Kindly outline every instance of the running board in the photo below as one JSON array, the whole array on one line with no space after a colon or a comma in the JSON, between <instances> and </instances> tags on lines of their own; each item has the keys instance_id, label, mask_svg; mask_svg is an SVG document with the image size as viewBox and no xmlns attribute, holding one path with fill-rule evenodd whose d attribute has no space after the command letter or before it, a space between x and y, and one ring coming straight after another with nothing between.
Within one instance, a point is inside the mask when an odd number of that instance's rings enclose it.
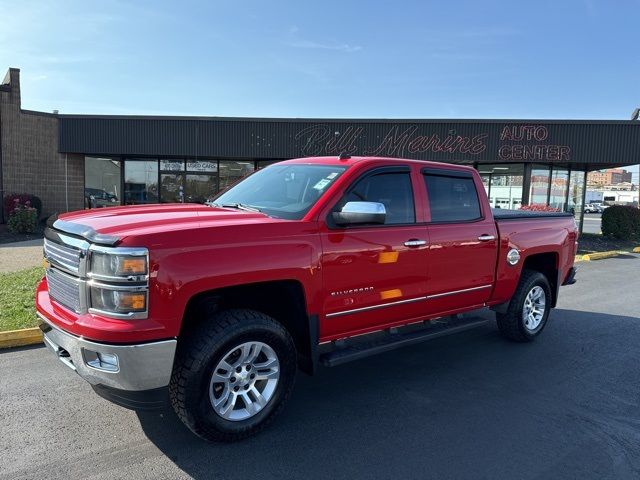
<instances>
[{"instance_id":1,"label":"running board","mask_svg":"<svg viewBox=\"0 0 640 480\"><path fill-rule=\"evenodd\" d=\"M398 332L397 329L391 329L381 338L375 340L349 344L349 339L333 343L338 345L348 343L343 347L337 347L333 350L320 356L320 363L327 367L337 366L345 363L392 350L460 332L485 325L492 320L479 317L464 318L453 316L425 322L425 327L405 333Z\"/></svg>"}]
</instances>

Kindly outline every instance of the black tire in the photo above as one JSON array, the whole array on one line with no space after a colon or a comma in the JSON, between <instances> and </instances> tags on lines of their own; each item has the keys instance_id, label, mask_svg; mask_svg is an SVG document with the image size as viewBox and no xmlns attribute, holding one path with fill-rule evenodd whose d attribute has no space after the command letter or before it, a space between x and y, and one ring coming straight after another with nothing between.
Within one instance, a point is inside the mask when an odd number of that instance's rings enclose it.
<instances>
[{"instance_id":1,"label":"black tire","mask_svg":"<svg viewBox=\"0 0 640 480\"><path fill-rule=\"evenodd\" d=\"M522 342L526 342L531 341L541 333L547 323L551 307L552 296L550 284L546 276L539 272L530 270L523 270L521 274L520 281L516 290L505 313L496 313L496 319L499 330L503 336L513 341ZM526 297L535 287L541 287L544 291L546 299L544 312L540 324L533 330L529 329L525 324L523 313Z\"/></svg>"},{"instance_id":2,"label":"black tire","mask_svg":"<svg viewBox=\"0 0 640 480\"><path fill-rule=\"evenodd\" d=\"M187 427L197 435L206 440L230 442L240 440L255 434L265 428L283 408L290 395L294 383L297 368L295 345L287 330L272 318L260 312L242 309L235 309L217 313L208 318L179 340L169 391L171 403L178 416ZM225 354L237 346L249 341L262 342L271 347L278 357L280 372L276 388L267 404L255 415L244 420L233 421L225 419L214 410L209 395L210 382L214 370Z\"/></svg>"}]
</instances>

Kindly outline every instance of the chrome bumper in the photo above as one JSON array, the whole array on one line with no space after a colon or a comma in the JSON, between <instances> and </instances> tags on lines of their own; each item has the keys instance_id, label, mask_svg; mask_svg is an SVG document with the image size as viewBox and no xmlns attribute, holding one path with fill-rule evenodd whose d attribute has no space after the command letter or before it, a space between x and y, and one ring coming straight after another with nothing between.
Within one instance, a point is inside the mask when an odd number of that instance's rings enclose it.
<instances>
[{"instance_id":1,"label":"chrome bumper","mask_svg":"<svg viewBox=\"0 0 640 480\"><path fill-rule=\"evenodd\" d=\"M45 345L68 367L73 370L92 385L103 385L120 390L139 391L159 388L168 385L171 375L177 342L175 339L134 345L116 345L97 343L74 336L60 329L39 313Z\"/></svg>"}]
</instances>

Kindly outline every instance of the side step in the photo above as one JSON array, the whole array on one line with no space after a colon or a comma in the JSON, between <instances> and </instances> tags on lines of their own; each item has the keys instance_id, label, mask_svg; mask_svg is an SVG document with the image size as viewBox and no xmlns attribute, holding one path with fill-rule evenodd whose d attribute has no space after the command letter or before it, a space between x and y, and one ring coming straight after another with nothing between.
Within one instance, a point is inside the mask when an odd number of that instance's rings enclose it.
<instances>
[{"instance_id":1,"label":"side step","mask_svg":"<svg viewBox=\"0 0 640 480\"><path fill-rule=\"evenodd\" d=\"M320 356L320 363L325 366L332 367L398 348L457 333L485 325L492 320L479 317L463 318L456 316L451 316L425 322L426 326L417 330L413 330L406 333L400 332L396 329L392 329L382 336L370 341L362 341L337 348Z\"/></svg>"}]
</instances>

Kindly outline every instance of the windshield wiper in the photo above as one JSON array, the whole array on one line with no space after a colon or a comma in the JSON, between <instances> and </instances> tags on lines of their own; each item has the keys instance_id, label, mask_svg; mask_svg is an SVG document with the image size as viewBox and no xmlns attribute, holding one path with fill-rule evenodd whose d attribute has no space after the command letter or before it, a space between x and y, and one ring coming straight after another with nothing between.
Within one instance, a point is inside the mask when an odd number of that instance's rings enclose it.
<instances>
[{"instance_id":1,"label":"windshield wiper","mask_svg":"<svg viewBox=\"0 0 640 480\"><path fill-rule=\"evenodd\" d=\"M217 207L230 208L240 209L241 210L253 212L262 212L257 208L250 205L239 203L230 203L218 204L214 203L210 205L212 205Z\"/></svg>"}]
</instances>

